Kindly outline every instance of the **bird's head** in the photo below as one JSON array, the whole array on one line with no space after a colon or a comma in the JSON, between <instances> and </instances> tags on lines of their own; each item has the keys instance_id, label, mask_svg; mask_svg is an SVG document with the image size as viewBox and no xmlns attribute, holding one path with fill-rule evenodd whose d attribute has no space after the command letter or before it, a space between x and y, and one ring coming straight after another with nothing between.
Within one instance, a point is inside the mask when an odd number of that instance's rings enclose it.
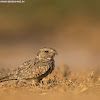
<instances>
[{"instance_id":1,"label":"bird's head","mask_svg":"<svg viewBox=\"0 0 100 100\"><path fill-rule=\"evenodd\" d=\"M41 59L49 60L53 59L54 56L58 54L56 50L52 48L48 48L44 47L45 48L40 49L38 53L37 54L38 59L43 60Z\"/></svg>"}]
</instances>

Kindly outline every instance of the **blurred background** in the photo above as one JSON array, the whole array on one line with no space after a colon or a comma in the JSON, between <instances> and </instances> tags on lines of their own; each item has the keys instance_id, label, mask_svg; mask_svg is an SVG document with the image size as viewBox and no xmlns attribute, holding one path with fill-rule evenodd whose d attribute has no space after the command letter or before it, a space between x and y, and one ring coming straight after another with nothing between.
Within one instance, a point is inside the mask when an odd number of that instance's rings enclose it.
<instances>
[{"instance_id":1,"label":"blurred background","mask_svg":"<svg viewBox=\"0 0 100 100\"><path fill-rule=\"evenodd\" d=\"M100 1L98 0L45 0L25 0L25 3L21 4L15 3L17 4L0 4L0 68L13 68L17 67L23 63L25 61L30 59L34 59L35 56L39 49L45 47L51 47L57 50L59 55L55 57L56 62L56 66L60 66L64 64L66 64L71 67L73 68L80 67L80 68L87 67L98 67L100 64L100 11Z\"/></svg>"}]
</instances>

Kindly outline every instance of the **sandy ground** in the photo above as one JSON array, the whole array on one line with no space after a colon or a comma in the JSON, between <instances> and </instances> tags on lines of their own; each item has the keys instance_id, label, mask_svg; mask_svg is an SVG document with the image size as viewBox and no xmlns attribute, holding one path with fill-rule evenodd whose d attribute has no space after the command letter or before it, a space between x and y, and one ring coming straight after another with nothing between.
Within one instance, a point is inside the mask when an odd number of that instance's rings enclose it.
<instances>
[{"instance_id":1,"label":"sandy ground","mask_svg":"<svg viewBox=\"0 0 100 100\"><path fill-rule=\"evenodd\" d=\"M60 67L56 67L56 68L53 72L53 73L44 78L40 83L39 86L35 87L33 85L31 81L27 82L23 82L19 84L16 84L16 81L7 81L0 83L0 100L28 100L26 99L34 100L32 99L36 100L38 99L45 100L52 100L50 99L58 100L62 99L75 100L90 100L88 99L95 100L99 100L100 98L99 93L100 95L100 77L99 70L96 69L92 70L86 70L78 72L72 71L71 70L67 65L64 65ZM1 70L1 73L5 73L5 71L3 70Z\"/></svg>"}]
</instances>

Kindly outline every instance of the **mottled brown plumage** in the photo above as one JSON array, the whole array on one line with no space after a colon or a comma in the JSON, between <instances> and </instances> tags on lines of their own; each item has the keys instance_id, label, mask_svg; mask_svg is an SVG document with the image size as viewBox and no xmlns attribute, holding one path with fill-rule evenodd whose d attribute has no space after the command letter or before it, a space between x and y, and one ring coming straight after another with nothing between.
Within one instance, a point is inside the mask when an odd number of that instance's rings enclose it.
<instances>
[{"instance_id":1,"label":"mottled brown plumage","mask_svg":"<svg viewBox=\"0 0 100 100\"><path fill-rule=\"evenodd\" d=\"M18 80L19 82L23 80L28 80L32 79L36 82L40 82L40 80L41 80L49 74L51 73L55 66L54 61L53 57L54 59L55 54L57 54L56 50L55 50L51 48L42 48L44 49L40 49L40 50L37 54L36 58L34 60L30 60L25 62L15 70L12 71L8 73L0 75L0 82L11 80Z\"/></svg>"}]
</instances>

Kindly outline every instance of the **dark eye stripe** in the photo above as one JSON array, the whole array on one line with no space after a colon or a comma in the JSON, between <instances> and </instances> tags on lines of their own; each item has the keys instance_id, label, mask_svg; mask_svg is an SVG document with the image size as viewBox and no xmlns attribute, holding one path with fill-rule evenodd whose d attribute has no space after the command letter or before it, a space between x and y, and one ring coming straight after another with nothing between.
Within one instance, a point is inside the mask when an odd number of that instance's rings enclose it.
<instances>
[{"instance_id":1,"label":"dark eye stripe","mask_svg":"<svg viewBox=\"0 0 100 100\"><path fill-rule=\"evenodd\" d=\"M44 51L47 53L48 53L48 51Z\"/></svg>"}]
</instances>

